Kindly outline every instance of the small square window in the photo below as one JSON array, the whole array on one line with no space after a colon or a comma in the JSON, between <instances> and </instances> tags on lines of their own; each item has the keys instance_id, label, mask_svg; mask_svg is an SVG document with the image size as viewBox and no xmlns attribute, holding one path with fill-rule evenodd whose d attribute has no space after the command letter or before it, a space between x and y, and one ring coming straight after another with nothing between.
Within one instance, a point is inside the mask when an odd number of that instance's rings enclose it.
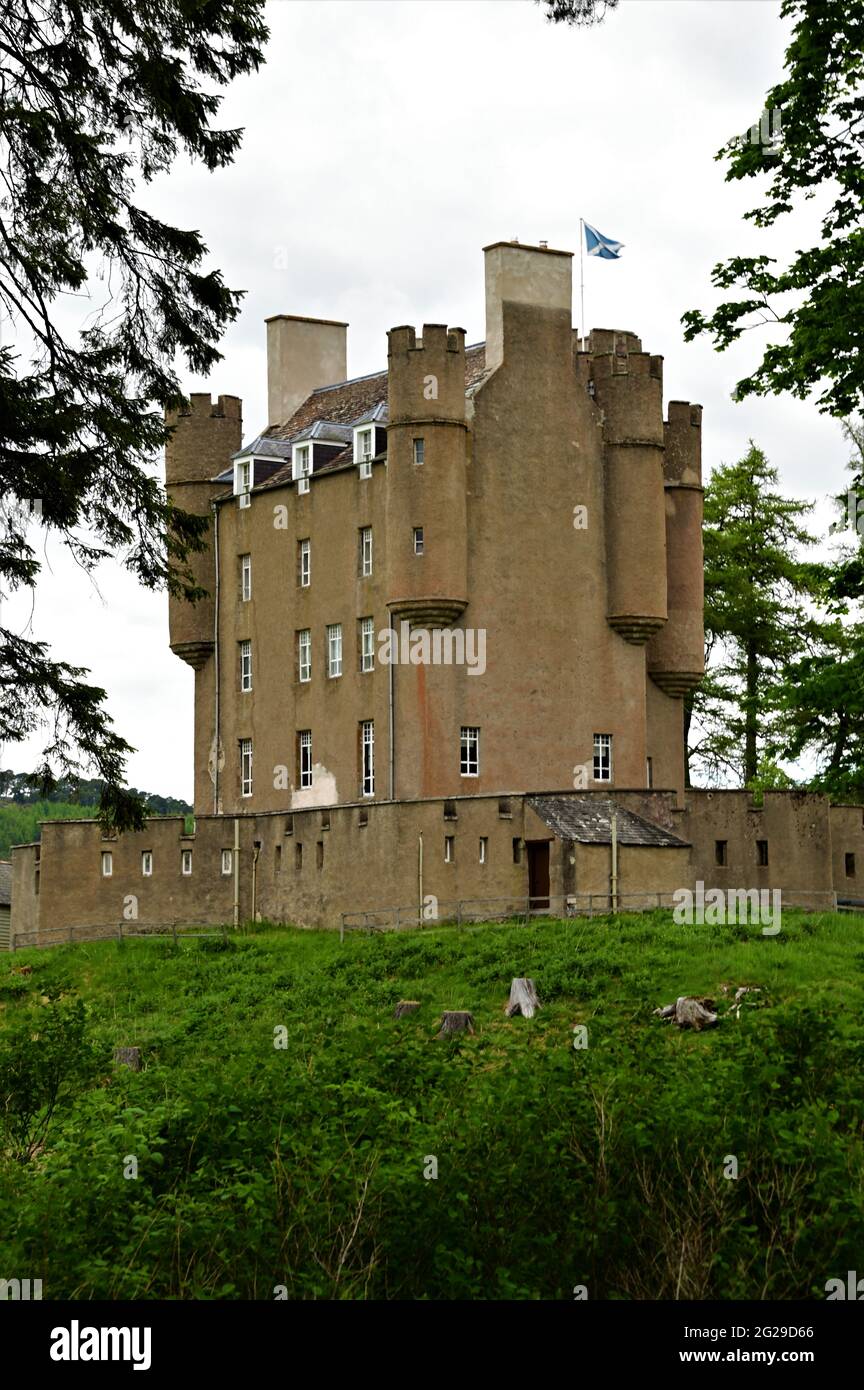
<instances>
[{"instance_id":1,"label":"small square window","mask_svg":"<svg viewBox=\"0 0 864 1390\"><path fill-rule=\"evenodd\" d=\"M143 851L141 860L142 866L142 876L152 876L153 868L153 860L152 851Z\"/></svg>"},{"instance_id":2,"label":"small square window","mask_svg":"<svg viewBox=\"0 0 864 1390\"><path fill-rule=\"evenodd\" d=\"M510 798L501 798L498 803L498 814L499 818L512 818L512 812Z\"/></svg>"},{"instance_id":3,"label":"small square window","mask_svg":"<svg viewBox=\"0 0 864 1390\"><path fill-rule=\"evenodd\" d=\"M181 851L181 874L184 876L191 876L193 862L191 849L185 849Z\"/></svg>"},{"instance_id":4,"label":"small square window","mask_svg":"<svg viewBox=\"0 0 864 1390\"><path fill-rule=\"evenodd\" d=\"M767 866L769 862L768 847L768 840L757 840L756 844L757 848L757 862L759 866Z\"/></svg>"},{"instance_id":5,"label":"small square window","mask_svg":"<svg viewBox=\"0 0 864 1390\"><path fill-rule=\"evenodd\" d=\"M424 552L424 534L422 526L413 528L413 546L415 555L422 555Z\"/></svg>"},{"instance_id":6,"label":"small square window","mask_svg":"<svg viewBox=\"0 0 864 1390\"><path fill-rule=\"evenodd\" d=\"M715 840L715 863L719 866L727 866L727 840Z\"/></svg>"},{"instance_id":7,"label":"small square window","mask_svg":"<svg viewBox=\"0 0 864 1390\"><path fill-rule=\"evenodd\" d=\"M221 852L221 871L222 875L230 875L233 870L233 851L230 849L223 849Z\"/></svg>"},{"instance_id":8,"label":"small square window","mask_svg":"<svg viewBox=\"0 0 864 1390\"><path fill-rule=\"evenodd\" d=\"M445 820L457 820L457 813L456 802L453 800L445 800L443 810L443 815Z\"/></svg>"}]
</instances>

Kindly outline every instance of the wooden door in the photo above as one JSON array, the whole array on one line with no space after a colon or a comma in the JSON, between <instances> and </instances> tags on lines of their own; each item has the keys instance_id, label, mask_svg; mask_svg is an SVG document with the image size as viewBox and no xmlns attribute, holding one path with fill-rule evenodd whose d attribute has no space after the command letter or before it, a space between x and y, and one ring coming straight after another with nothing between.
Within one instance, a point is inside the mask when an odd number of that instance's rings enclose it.
<instances>
[{"instance_id":1,"label":"wooden door","mask_svg":"<svg viewBox=\"0 0 864 1390\"><path fill-rule=\"evenodd\" d=\"M548 910L550 885L549 853L550 841L526 841L528 863L530 910Z\"/></svg>"}]
</instances>

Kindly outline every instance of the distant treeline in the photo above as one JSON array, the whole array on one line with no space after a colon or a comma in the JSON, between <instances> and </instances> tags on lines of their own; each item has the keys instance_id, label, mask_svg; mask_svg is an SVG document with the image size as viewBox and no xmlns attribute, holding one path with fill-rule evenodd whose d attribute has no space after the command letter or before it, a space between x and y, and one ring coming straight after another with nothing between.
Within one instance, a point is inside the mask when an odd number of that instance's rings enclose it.
<instances>
[{"instance_id":1,"label":"distant treeline","mask_svg":"<svg viewBox=\"0 0 864 1390\"><path fill-rule=\"evenodd\" d=\"M31 842L40 838L39 821L51 819L73 819L97 815L103 783L98 779L61 780L50 789L44 788L33 775L0 770L0 859L8 858L11 845ZM184 800L141 792L148 813L152 815L189 815L193 809Z\"/></svg>"}]
</instances>

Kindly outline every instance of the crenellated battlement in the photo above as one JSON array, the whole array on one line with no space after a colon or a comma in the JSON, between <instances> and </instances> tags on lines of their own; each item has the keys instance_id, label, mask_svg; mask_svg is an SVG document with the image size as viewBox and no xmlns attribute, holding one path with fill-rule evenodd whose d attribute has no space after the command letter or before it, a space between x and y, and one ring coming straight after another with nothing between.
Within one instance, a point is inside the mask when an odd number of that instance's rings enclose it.
<instances>
[{"instance_id":1,"label":"crenellated battlement","mask_svg":"<svg viewBox=\"0 0 864 1390\"><path fill-rule=\"evenodd\" d=\"M172 424L181 419L199 418L219 418L240 419L242 415L242 399L236 396L220 394L214 401L209 391L199 393L190 393L186 406L180 410L166 411L166 422Z\"/></svg>"},{"instance_id":2,"label":"crenellated battlement","mask_svg":"<svg viewBox=\"0 0 864 1390\"><path fill-rule=\"evenodd\" d=\"M401 422L427 420L465 420L465 330L441 324L424 324L420 339L413 327L405 325L394 328L388 334L389 416L391 426Z\"/></svg>"}]
</instances>

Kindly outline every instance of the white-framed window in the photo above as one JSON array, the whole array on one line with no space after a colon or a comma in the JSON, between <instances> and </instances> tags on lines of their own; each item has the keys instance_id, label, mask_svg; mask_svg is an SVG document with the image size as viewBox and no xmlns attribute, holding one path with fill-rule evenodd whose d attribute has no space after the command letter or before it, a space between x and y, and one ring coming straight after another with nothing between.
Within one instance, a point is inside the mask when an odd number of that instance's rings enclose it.
<instances>
[{"instance_id":1,"label":"white-framed window","mask_svg":"<svg viewBox=\"0 0 864 1390\"><path fill-rule=\"evenodd\" d=\"M374 795L375 788L374 777L374 721L368 720L360 723L361 746L361 761L362 793L364 797Z\"/></svg>"},{"instance_id":2,"label":"white-framed window","mask_svg":"<svg viewBox=\"0 0 864 1390\"><path fill-rule=\"evenodd\" d=\"M327 637L327 670L328 678L334 678L342 676L342 624L329 624L326 629Z\"/></svg>"},{"instance_id":3,"label":"white-framed window","mask_svg":"<svg viewBox=\"0 0 864 1390\"><path fill-rule=\"evenodd\" d=\"M454 836L446 836L444 844L444 863L450 863L454 862Z\"/></svg>"},{"instance_id":4,"label":"white-framed window","mask_svg":"<svg viewBox=\"0 0 864 1390\"><path fill-rule=\"evenodd\" d=\"M646 785L648 789L653 788L653 760L651 756L646 757Z\"/></svg>"},{"instance_id":5,"label":"white-framed window","mask_svg":"<svg viewBox=\"0 0 864 1390\"><path fill-rule=\"evenodd\" d=\"M248 692L252 690L252 647L251 640L244 640L239 643L240 667L240 687L242 692Z\"/></svg>"},{"instance_id":6,"label":"white-framed window","mask_svg":"<svg viewBox=\"0 0 864 1390\"><path fill-rule=\"evenodd\" d=\"M251 554L247 553L240 556L241 594L241 601L246 602L251 601Z\"/></svg>"},{"instance_id":7,"label":"white-framed window","mask_svg":"<svg viewBox=\"0 0 864 1390\"><path fill-rule=\"evenodd\" d=\"M424 532L422 527L415 527L413 530L413 546L415 555L422 555L424 552Z\"/></svg>"},{"instance_id":8,"label":"white-framed window","mask_svg":"<svg viewBox=\"0 0 864 1390\"><path fill-rule=\"evenodd\" d=\"M488 841L487 837L481 837L479 841L479 863L484 865L487 861L487 857Z\"/></svg>"},{"instance_id":9,"label":"white-framed window","mask_svg":"<svg viewBox=\"0 0 864 1390\"><path fill-rule=\"evenodd\" d=\"M153 860L152 851L142 851L141 862L143 876L152 876L153 868Z\"/></svg>"},{"instance_id":10,"label":"white-framed window","mask_svg":"<svg viewBox=\"0 0 864 1390\"><path fill-rule=\"evenodd\" d=\"M302 684L311 680L311 630L307 629L299 631L297 635L298 667L298 679Z\"/></svg>"},{"instance_id":11,"label":"white-framed window","mask_svg":"<svg viewBox=\"0 0 864 1390\"><path fill-rule=\"evenodd\" d=\"M181 852L181 874L184 876L192 876L192 849L183 849Z\"/></svg>"},{"instance_id":12,"label":"white-framed window","mask_svg":"<svg viewBox=\"0 0 864 1390\"><path fill-rule=\"evenodd\" d=\"M359 529L359 547L360 573L361 577L368 577L372 575L373 552L372 527L364 527Z\"/></svg>"},{"instance_id":13,"label":"white-framed window","mask_svg":"<svg viewBox=\"0 0 864 1390\"><path fill-rule=\"evenodd\" d=\"M242 496L249 493L252 483L252 458L246 457L237 461L235 467L235 494Z\"/></svg>"},{"instance_id":14,"label":"white-framed window","mask_svg":"<svg viewBox=\"0 0 864 1390\"><path fill-rule=\"evenodd\" d=\"M298 542L298 582L300 587L309 587L311 582L311 541L308 537Z\"/></svg>"},{"instance_id":15,"label":"white-framed window","mask_svg":"<svg viewBox=\"0 0 864 1390\"><path fill-rule=\"evenodd\" d=\"M612 734L594 734L593 743L593 780L600 782L610 782L612 778Z\"/></svg>"},{"instance_id":16,"label":"white-framed window","mask_svg":"<svg viewBox=\"0 0 864 1390\"><path fill-rule=\"evenodd\" d=\"M374 624L372 616L360 619L360 672L371 672L374 668Z\"/></svg>"},{"instance_id":17,"label":"white-framed window","mask_svg":"<svg viewBox=\"0 0 864 1390\"><path fill-rule=\"evenodd\" d=\"M252 797L252 739L242 739L239 744L240 754L241 786L241 796Z\"/></svg>"},{"instance_id":18,"label":"white-framed window","mask_svg":"<svg viewBox=\"0 0 864 1390\"><path fill-rule=\"evenodd\" d=\"M425 440L421 437L413 438L413 461L415 465L423 465L425 461Z\"/></svg>"},{"instance_id":19,"label":"white-framed window","mask_svg":"<svg viewBox=\"0 0 864 1390\"><path fill-rule=\"evenodd\" d=\"M310 729L298 732L298 780L301 788L310 788L312 784L312 737Z\"/></svg>"},{"instance_id":20,"label":"white-framed window","mask_svg":"<svg viewBox=\"0 0 864 1390\"><path fill-rule=\"evenodd\" d=\"M223 849L221 852L221 871L222 875L230 875L233 870L233 851L230 849Z\"/></svg>"},{"instance_id":21,"label":"white-framed window","mask_svg":"<svg viewBox=\"0 0 864 1390\"><path fill-rule=\"evenodd\" d=\"M479 775L479 752L480 730L477 726L462 726L460 736L460 772L462 776L471 776L475 777Z\"/></svg>"},{"instance_id":22,"label":"white-framed window","mask_svg":"<svg viewBox=\"0 0 864 1390\"><path fill-rule=\"evenodd\" d=\"M368 479L372 474L372 466L371 462L374 451L374 429L372 425L354 430L354 459L359 465L359 477Z\"/></svg>"},{"instance_id":23,"label":"white-framed window","mask_svg":"<svg viewBox=\"0 0 864 1390\"><path fill-rule=\"evenodd\" d=\"M101 851L101 871L103 877L111 877L113 873L113 855L111 851Z\"/></svg>"},{"instance_id":24,"label":"white-framed window","mask_svg":"<svg viewBox=\"0 0 864 1390\"><path fill-rule=\"evenodd\" d=\"M312 471L312 445L308 443L294 445L292 451L292 476L298 487L298 492L306 492L309 488L309 477Z\"/></svg>"}]
</instances>

